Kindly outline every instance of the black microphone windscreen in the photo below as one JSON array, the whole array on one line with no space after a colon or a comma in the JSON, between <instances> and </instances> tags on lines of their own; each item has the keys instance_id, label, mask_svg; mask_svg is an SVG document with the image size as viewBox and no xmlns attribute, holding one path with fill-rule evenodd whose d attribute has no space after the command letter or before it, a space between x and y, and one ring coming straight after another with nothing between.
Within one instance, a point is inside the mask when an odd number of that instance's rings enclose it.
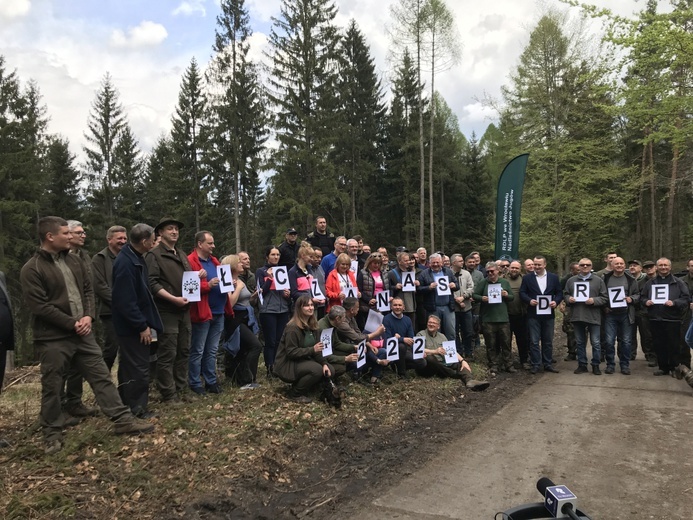
<instances>
[{"instance_id":1,"label":"black microphone windscreen","mask_svg":"<svg viewBox=\"0 0 693 520\"><path fill-rule=\"evenodd\" d=\"M547 477L541 477L537 482L536 487L542 496L545 496L547 487L550 487L555 485L553 481Z\"/></svg>"}]
</instances>

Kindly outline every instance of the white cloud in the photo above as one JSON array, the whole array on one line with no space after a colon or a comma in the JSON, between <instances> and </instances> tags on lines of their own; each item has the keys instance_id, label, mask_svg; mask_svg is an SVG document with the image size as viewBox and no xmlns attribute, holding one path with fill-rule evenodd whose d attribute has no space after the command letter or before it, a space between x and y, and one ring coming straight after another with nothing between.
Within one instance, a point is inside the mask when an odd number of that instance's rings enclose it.
<instances>
[{"instance_id":1,"label":"white cloud","mask_svg":"<svg viewBox=\"0 0 693 520\"><path fill-rule=\"evenodd\" d=\"M0 18L5 19L9 19L20 18L27 15L31 9L31 0L0 0Z\"/></svg>"},{"instance_id":2,"label":"white cloud","mask_svg":"<svg viewBox=\"0 0 693 520\"><path fill-rule=\"evenodd\" d=\"M186 16L191 16L198 13L202 16L206 16L206 10L203 4L205 0L191 0L187 1L183 1L173 10L172 14L175 16L181 15Z\"/></svg>"},{"instance_id":3,"label":"white cloud","mask_svg":"<svg viewBox=\"0 0 693 520\"><path fill-rule=\"evenodd\" d=\"M110 42L112 46L123 48L132 48L149 47L159 45L167 38L168 34L166 29L163 25L149 21L142 21L139 25L128 29L127 34L119 28L112 31Z\"/></svg>"}]
</instances>

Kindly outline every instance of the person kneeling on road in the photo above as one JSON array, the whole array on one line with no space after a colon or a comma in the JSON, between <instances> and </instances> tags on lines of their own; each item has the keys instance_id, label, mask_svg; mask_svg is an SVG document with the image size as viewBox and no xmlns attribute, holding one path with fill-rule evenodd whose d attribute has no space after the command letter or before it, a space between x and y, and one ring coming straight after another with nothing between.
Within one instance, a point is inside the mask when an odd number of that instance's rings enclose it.
<instances>
[{"instance_id":1,"label":"person kneeling on road","mask_svg":"<svg viewBox=\"0 0 693 520\"><path fill-rule=\"evenodd\" d=\"M440 326L440 319L435 315L428 316L427 329L421 331L416 335L425 338L425 342L424 355L427 362L425 366L416 369L417 374L423 377L430 377L437 376L443 378L448 377L462 380L467 388L474 391L481 391L486 390L489 386L489 381L480 381L472 379L471 369L467 362L456 352L458 363L448 364L445 361L445 349L442 343L448 340L444 335L439 332Z\"/></svg>"}]
</instances>

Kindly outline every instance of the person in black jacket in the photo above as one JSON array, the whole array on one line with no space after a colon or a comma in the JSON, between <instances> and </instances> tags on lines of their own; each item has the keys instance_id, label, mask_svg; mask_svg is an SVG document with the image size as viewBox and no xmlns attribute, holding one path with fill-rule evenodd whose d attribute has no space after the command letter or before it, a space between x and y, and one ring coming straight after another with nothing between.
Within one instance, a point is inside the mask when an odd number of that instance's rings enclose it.
<instances>
[{"instance_id":1,"label":"person in black jacket","mask_svg":"<svg viewBox=\"0 0 693 520\"><path fill-rule=\"evenodd\" d=\"M293 267L296 262L300 245L297 241L298 233L295 228L289 228L285 235L285 240L280 244L278 248L280 252L280 259L278 265L281 266L287 266L289 269Z\"/></svg>"},{"instance_id":2,"label":"person in black jacket","mask_svg":"<svg viewBox=\"0 0 693 520\"><path fill-rule=\"evenodd\" d=\"M154 242L153 227L141 223L134 226L130 233L130 243L123 247L113 263L111 300L112 304L111 310L113 325L120 347L120 362L118 370L119 392L124 404L129 406L134 415L145 418L151 416L147 409L148 405L150 346L164 330L160 316L149 288L148 271L143 255L153 248Z\"/></svg>"}]
</instances>

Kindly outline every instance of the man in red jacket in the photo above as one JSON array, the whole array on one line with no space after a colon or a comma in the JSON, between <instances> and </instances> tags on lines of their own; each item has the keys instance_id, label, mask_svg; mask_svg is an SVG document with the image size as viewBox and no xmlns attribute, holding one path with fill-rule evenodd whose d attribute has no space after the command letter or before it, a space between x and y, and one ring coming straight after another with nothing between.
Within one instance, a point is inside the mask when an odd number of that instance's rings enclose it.
<instances>
[{"instance_id":1,"label":"man in red jacket","mask_svg":"<svg viewBox=\"0 0 693 520\"><path fill-rule=\"evenodd\" d=\"M215 247L214 239L211 233L207 231L200 231L195 236L195 249L187 256L192 270L200 271L201 287L201 301L191 303L190 312L192 327L192 335L188 367L188 382L192 391L203 396L206 392L220 393L220 387L217 380L216 369L216 360L220 337L224 326L224 307L228 296L220 291L216 267L220 263L212 254Z\"/></svg>"}]
</instances>

